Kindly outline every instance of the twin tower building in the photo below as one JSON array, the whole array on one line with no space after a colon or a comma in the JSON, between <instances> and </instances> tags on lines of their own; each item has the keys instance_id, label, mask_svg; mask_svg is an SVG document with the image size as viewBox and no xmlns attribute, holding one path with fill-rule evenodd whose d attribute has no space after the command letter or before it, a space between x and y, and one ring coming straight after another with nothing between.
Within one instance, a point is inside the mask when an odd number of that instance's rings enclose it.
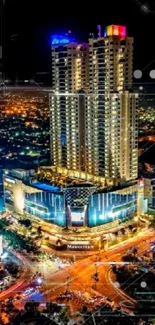
<instances>
[{"instance_id":1,"label":"twin tower building","mask_svg":"<svg viewBox=\"0 0 155 325\"><path fill-rule=\"evenodd\" d=\"M124 182L133 180L137 178L138 162L138 134L137 115L138 95L132 90L133 60L133 38L127 36L126 31L126 27L122 26L111 25L105 28L104 36L101 35L101 27L98 26L99 33L97 38L91 37L88 43L81 43L73 38L71 34L63 35L53 35L52 40L52 67L53 91L50 95L50 124L51 146L51 155L52 165L59 167L62 173L67 171L71 171L76 175L82 175L87 180L111 180L114 184L120 181Z\"/></svg>"},{"instance_id":2,"label":"twin tower building","mask_svg":"<svg viewBox=\"0 0 155 325\"><path fill-rule=\"evenodd\" d=\"M138 152L138 137L137 114L138 96L132 89L133 39L126 36L126 27L113 25L107 27L103 37L101 33L101 29L98 25L99 32L97 38L91 37L88 43L81 43L74 39L70 33L66 35L52 35L52 67L53 89L50 95L50 118L51 158L52 166L40 167L36 175L26 176L27 171L8 171L4 178L5 198L5 207L10 211L14 211L19 214L25 214L39 218L61 227L80 227L85 231L88 226L89 231L85 237L80 234L77 245L77 233L64 233L63 237L67 243L69 249L80 249L85 248L90 250L93 232L106 234L113 233L121 221L134 221L134 216L141 216L143 207L143 184L137 182Z\"/></svg>"}]
</instances>

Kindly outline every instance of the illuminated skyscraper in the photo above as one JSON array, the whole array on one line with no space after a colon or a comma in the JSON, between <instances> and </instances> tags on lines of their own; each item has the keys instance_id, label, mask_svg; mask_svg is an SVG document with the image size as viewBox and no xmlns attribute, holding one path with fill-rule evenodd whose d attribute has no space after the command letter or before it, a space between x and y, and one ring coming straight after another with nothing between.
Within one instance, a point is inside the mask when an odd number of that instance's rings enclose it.
<instances>
[{"instance_id":1,"label":"illuminated skyscraper","mask_svg":"<svg viewBox=\"0 0 155 325\"><path fill-rule=\"evenodd\" d=\"M123 26L112 26L107 27L105 31L104 37L93 38L89 40L89 66L90 76L89 80L90 84L90 96L88 96L87 111L89 116L88 121L87 144L86 148L87 166L87 171L96 175L104 176L107 178L111 178L128 180L137 178L137 167L138 151L137 147L138 143L137 138L138 134L137 129L137 121L136 108L138 103L137 95L131 91L132 87L132 65L133 39L126 36L126 28Z\"/></svg>"},{"instance_id":2,"label":"illuminated skyscraper","mask_svg":"<svg viewBox=\"0 0 155 325\"><path fill-rule=\"evenodd\" d=\"M51 158L53 165L64 167L75 170L82 170L84 167L84 150L85 124L84 111L85 107L84 103L85 97L81 94L88 89L89 81L89 73L88 66L89 68L88 44L80 44L68 35L67 36L55 35L52 38L52 66L53 88L55 92L54 94L50 94L50 124L51 146Z\"/></svg>"},{"instance_id":3,"label":"illuminated skyscraper","mask_svg":"<svg viewBox=\"0 0 155 325\"><path fill-rule=\"evenodd\" d=\"M126 28L123 26L112 26L107 27L103 37L100 35L96 38L89 39L89 44L80 44L67 36L54 36L52 39L52 64L53 86L54 93L50 95L51 158L53 165L63 167L72 170L83 171L88 175L93 175L97 177L104 177L108 179L128 181L137 178L138 151L137 128L137 119L136 110L138 103L138 95L132 92L132 71L133 39L126 36Z\"/></svg>"},{"instance_id":4,"label":"illuminated skyscraper","mask_svg":"<svg viewBox=\"0 0 155 325\"><path fill-rule=\"evenodd\" d=\"M41 167L37 173L39 180L33 174L29 184L25 178L25 173L20 171L23 175L19 180L19 171L14 173L7 172L4 178L5 198L5 205L17 213L22 214L26 211L30 215L45 219L61 227L94 227L110 223L103 228L96 228L94 238L101 238L101 230L106 238L111 238L105 234L119 226L120 220L127 221L137 214L142 214L144 210L142 206L144 196L143 183L137 186L137 121L136 108L138 103L137 95L132 92L132 57L133 39L126 37L126 27L118 26L109 26L102 38L100 27L98 38L89 40L89 44L80 44L69 36L55 35L52 39L52 63L53 91L50 95L50 120L51 154L52 166ZM68 249L73 244L77 250L74 237L70 238L66 234L65 244L69 241ZM86 240L92 247L92 234L88 242L88 236ZM51 181L52 185L46 184L45 180Z\"/></svg>"}]
</instances>

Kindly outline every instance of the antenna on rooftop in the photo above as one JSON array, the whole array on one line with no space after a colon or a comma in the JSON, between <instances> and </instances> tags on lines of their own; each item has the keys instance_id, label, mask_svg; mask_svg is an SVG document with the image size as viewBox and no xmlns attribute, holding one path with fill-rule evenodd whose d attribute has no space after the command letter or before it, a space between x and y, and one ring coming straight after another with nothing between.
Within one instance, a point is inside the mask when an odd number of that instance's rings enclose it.
<instances>
[{"instance_id":1,"label":"antenna on rooftop","mask_svg":"<svg viewBox=\"0 0 155 325\"><path fill-rule=\"evenodd\" d=\"M101 38L101 28L102 30L101 25L97 25L98 33L98 37Z\"/></svg>"}]
</instances>

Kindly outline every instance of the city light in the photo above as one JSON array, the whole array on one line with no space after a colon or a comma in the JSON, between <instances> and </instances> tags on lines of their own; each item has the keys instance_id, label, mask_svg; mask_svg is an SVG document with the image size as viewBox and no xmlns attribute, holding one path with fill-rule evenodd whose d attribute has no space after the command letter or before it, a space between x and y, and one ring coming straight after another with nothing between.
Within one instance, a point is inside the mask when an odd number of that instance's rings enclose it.
<instances>
[{"instance_id":1,"label":"city light","mask_svg":"<svg viewBox=\"0 0 155 325\"><path fill-rule=\"evenodd\" d=\"M0 75L1 80L0 143L0 210L0 325L9 324L33 324L78 325L82 324L91 325L152 325L155 319L155 155L155 101L153 80L155 76L152 58L153 46L154 15L155 11L149 10L150 21L143 24L137 12L131 16L131 11L140 0L133 0L131 5L126 4L122 12L121 1L104 3L104 11L100 9L99 4L87 5L87 16L83 12L84 3L61 4L57 2L58 9L50 8L44 1L41 6L37 2L34 8L26 1L23 8L25 18L18 5L10 7L9 17L9 1L1 0ZM110 21L114 15L116 24L102 27L98 24ZM8 36L13 32L13 22L18 20L17 35ZM150 78L153 90L148 93L149 83L144 83L145 78ZM123 24L129 23L129 37L126 26L117 24L118 17ZM138 4L144 11L148 11L148 4ZM45 44L48 39L50 25L53 30L50 35L49 44ZM73 32L69 28L76 28L76 37ZM103 13L96 15L96 8ZM5 76L12 79L8 84ZM64 24L65 32L59 30ZM133 81L140 78L140 84ZM5 1L8 5L3 12ZM38 40L34 37L38 30ZM135 57L134 45L138 56ZM100 15L104 19L99 23ZM5 14L7 19L3 22ZM17 19L20 13L21 19ZM95 20L96 26L93 32Z\"/></svg>"},{"instance_id":2,"label":"city light","mask_svg":"<svg viewBox=\"0 0 155 325\"><path fill-rule=\"evenodd\" d=\"M126 28L125 26L117 25L109 25L111 26L107 26L104 33L104 37L113 36L117 36L121 38L125 38L126 36Z\"/></svg>"},{"instance_id":3,"label":"city light","mask_svg":"<svg viewBox=\"0 0 155 325\"><path fill-rule=\"evenodd\" d=\"M1 259L3 259L7 258L8 254L6 251L5 254L4 252L1 256Z\"/></svg>"},{"instance_id":4,"label":"city light","mask_svg":"<svg viewBox=\"0 0 155 325\"><path fill-rule=\"evenodd\" d=\"M63 44L61 45L67 44L71 42L74 42L75 40L74 38L67 34L66 35L64 34L65 35L61 34L54 34L56 35L52 35L51 39L52 45L59 45Z\"/></svg>"},{"instance_id":5,"label":"city light","mask_svg":"<svg viewBox=\"0 0 155 325\"><path fill-rule=\"evenodd\" d=\"M39 278L38 277L37 282L40 286L42 284L42 280L43 279Z\"/></svg>"}]
</instances>

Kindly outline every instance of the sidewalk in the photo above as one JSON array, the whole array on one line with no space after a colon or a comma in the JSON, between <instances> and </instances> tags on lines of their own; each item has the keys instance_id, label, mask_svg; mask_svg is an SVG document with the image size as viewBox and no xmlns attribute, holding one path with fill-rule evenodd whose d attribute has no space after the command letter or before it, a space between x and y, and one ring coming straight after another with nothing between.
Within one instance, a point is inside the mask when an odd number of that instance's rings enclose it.
<instances>
[{"instance_id":1,"label":"sidewalk","mask_svg":"<svg viewBox=\"0 0 155 325\"><path fill-rule=\"evenodd\" d=\"M83 259L84 257L88 257L98 253L98 251L68 251L70 250L57 251L44 245L42 245L43 250L50 253L54 253L53 254L63 258L68 257L73 258L73 256L74 256L79 259Z\"/></svg>"},{"instance_id":2,"label":"sidewalk","mask_svg":"<svg viewBox=\"0 0 155 325\"><path fill-rule=\"evenodd\" d=\"M150 229L144 229L135 236L136 237L129 238L121 242L110 246L105 249L90 251L68 251L70 250L57 251L44 245L42 245L43 250L46 252L48 252L58 256L59 257L66 258L64 257L72 258L74 255L77 259L81 259L89 257L95 255L93 254L99 255L100 253L107 252L114 249L118 247L120 247L129 242L139 238L139 237L143 235L144 236L151 232L153 233L155 232L152 228L152 232Z\"/></svg>"}]
</instances>

